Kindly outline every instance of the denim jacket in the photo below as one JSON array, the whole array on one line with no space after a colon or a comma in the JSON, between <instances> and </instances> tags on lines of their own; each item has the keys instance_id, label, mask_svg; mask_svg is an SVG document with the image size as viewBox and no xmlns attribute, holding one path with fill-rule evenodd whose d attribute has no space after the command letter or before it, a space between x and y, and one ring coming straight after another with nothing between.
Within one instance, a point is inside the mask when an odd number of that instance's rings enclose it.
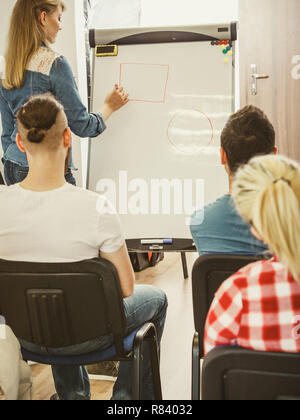
<instances>
[{"instance_id":1,"label":"denim jacket","mask_svg":"<svg viewBox=\"0 0 300 420\"><path fill-rule=\"evenodd\" d=\"M65 57L59 55L43 44L32 58L25 72L24 85L20 88L9 90L5 89L0 80L0 109L2 120L2 137L3 159L16 163L24 167L28 167L26 154L20 151L17 146L15 140L17 132L16 115L19 108L32 96L45 93L52 93L64 107L70 129L76 135L80 137L96 137L104 131L106 126L101 113L88 113L86 108L82 103L72 71ZM75 169L70 158L70 168Z\"/></svg>"}]
</instances>

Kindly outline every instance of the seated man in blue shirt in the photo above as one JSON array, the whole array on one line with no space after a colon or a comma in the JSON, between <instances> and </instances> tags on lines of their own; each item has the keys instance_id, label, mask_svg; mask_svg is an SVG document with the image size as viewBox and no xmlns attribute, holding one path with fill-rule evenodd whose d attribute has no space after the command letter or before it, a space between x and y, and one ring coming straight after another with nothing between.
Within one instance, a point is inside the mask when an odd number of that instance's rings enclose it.
<instances>
[{"instance_id":1,"label":"seated man in blue shirt","mask_svg":"<svg viewBox=\"0 0 300 420\"><path fill-rule=\"evenodd\" d=\"M235 208L231 195L231 187L233 178L235 173L241 165L245 164L253 157L257 155L276 154L277 150L275 143L275 132L272 125L264 113L259 109L253 106L247 106L242 109L230 117L221 135L221 161L224 166L229 178L229 193L220 198L216 201L196 211L191 219L191 224L190 228L195 244L200 255L207 254L260 254L266 251L267 247L253 236L250 230L250 225L239 216Z\"/></svg>"}]
</instances>

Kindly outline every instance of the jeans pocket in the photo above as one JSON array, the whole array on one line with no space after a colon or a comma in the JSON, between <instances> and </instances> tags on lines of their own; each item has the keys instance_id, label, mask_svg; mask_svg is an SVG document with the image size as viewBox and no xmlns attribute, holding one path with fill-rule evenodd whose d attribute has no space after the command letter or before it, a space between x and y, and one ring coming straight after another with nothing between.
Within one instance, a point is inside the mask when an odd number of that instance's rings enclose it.
<instances>
[{"instance_id":1,"label":"jeans pocket","mask_svg":"<svg viewBox=\"0 0 300 420\"><path fill-rule=\"evenodd\" d=\"M9 161L4 161L4 175L7 186L22 182L26 177L28 175L28 171L29 169L25 167L23 167L13 162Z\"/></svg>"},{"instance_id":2,"label":"jeans pocket","mask_svg":"<svg viewBox=\"0 0 300 420\"><path fill-rule=\"evenodd\" d=\"M22 168L24 169L15 168L15 179L16 183L20 183L21 182L27 177L28 173L28 169Z\"/></svg>"}]
</instances>

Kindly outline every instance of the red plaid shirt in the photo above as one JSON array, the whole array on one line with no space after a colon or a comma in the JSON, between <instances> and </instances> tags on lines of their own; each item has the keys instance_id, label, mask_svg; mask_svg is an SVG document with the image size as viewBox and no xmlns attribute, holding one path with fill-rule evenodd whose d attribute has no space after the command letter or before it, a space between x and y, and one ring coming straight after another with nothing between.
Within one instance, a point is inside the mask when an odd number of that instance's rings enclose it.
<instances>
[{"instance_id":1,"label":"red plaid shirt","mask_svg":"<svg viewBox=\"0 0 300 420\"><path fill-rule=\"evenodd\" d=\"M205 332L205 355L214 347L222 345L236 345L254 350L267 351L300 353L300 283L297 283L279 260L275 258L268 261L261 261L248 265L224 282L216 294L207 318Z\"/></svg>"}]
</instances>

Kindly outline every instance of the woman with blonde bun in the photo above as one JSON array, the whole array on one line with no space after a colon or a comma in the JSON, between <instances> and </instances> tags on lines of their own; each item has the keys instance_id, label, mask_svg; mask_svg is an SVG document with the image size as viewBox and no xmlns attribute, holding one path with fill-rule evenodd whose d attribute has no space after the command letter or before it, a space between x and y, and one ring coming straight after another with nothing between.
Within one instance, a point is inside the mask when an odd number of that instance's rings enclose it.
<instances>
[{"instance_id":1,"label":"woman with blonde bun","mask_svg":"<svg viewBox=\"0 0 300 420\"><path fill-rule=\"evenodd\" d=\"M255 350L300 353L300 167L297 163L282 156L269 155L255 158L237 172L233 185L233 198L237 209L241 216L251 224L253 234L266 243L274 254L273 259L256 262L242 269L223 283L216 295L207 318L205 337L205 353L220 345L236 345Z\"/></svg>"},{"instance_id":2,"label":"woman with blonde bun","mask_svg":"<svg viewBox=\"0 0 300 420\"><path fill-rule=\"evenodd\" d=\"M5 73L0 84L0 110L2 118L2 140L4 172L7 185L22 182L28 173L28 165L26 154L20 151L16 144L17 127L16 122L16 115L19 108L32 96L39 94L52 93L64 107L68 120L68 124L73 133L82 138L91 137L97 137L107 128L105 123L112 113L120 108L128 102L128 96L124 92L123 88L116 85L112 91L106 98L98 113L88 113L80 98L72 71L66 59L53 51L49 46L55 42L58 33L62 28L62 16L66 6L62 0L17 0L11 17L7 48L5 56ZM69 162L66 180L71 183L75 183L71 170L75 168L71 158ZM40 129L37 123L36 129Z\"/></svg>"}]
</instances>

